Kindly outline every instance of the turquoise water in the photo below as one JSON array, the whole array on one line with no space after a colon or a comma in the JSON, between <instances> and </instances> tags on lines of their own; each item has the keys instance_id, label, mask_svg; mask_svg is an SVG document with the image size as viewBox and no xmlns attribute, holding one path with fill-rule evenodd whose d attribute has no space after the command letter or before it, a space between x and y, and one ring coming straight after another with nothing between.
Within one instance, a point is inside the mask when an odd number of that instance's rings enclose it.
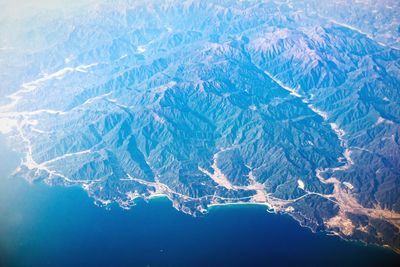
<instances>
[{"instance_id":1,"label":"turquoise water","mask_svg":"<svg viewBox=\"0 0 400 267\"><path fill-rule=\"evenodd\" d=\"M42 184L31 185L20 179L9 179L9 174L19 161L18 157L5 148L3 139L0 139L0 266L166 266L336 266L400 266L400 257L388 250L371 246L367 247L357 243L348 242L321 234L312 234L309 230L302 228L288 216L268 214L262 206L234 206L213 208L206 217L194 218L172 209L170 202L164 198L158 198L147 203L140 201L130 212L115 207L108 210L95 206L83 190L78 188L48 187Z\"/></svg>"}]
</instances>

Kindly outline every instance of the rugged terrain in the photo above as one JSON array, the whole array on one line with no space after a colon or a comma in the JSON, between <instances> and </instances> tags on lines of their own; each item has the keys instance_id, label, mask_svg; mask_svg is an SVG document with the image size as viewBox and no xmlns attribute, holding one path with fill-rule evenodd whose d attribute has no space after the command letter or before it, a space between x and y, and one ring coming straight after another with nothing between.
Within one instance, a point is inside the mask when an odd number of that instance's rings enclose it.
<instances>
[{"instance_id":1,"label":"rugged terrain","mask_svg":"<svg viewBox=\"0 0 400 267\"><path fill-rule=\"evenodd\" d=\"M195 215L204 214L211 205L234 203L259 203L267 206L271 211L288 214L314 231L326 231L350 239L388 246L400 252L400 81L399 18L400 4L396 1L328 1L285 1L158 1L92 1L60 10L52 8L35 10L24 16L0 15L0 131L8 136L13 147L25 156L16 174L32 181L44 181L49 184L80 185L100 205L118 204L124 208L130 208L138 197L147 198L162 194L171 199L178 210ZM11 14L12 7L3 11Z\"/></svg>"}]
</instances>

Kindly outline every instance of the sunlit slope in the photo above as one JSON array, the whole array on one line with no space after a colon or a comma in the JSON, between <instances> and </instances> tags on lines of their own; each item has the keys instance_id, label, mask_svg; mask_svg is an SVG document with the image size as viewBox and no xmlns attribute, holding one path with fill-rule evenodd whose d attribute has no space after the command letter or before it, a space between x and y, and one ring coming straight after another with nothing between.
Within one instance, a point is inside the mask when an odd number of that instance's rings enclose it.
<instances>
[{"instance_id":1,"label":"sunlit slope","mask_svg":"<svg viewBox=\"0 0 400 267\"><path fill-rule=\"evenodd\" d=\"M136 197L148 198L160 194L168 196L179 210L196 215L206 211L210 205L228 203L260 203L277 212L287 213L312 230L327 230L348 238L399 248L400 206L400 168L399 151L400 94L399 69L398 32L388 31L397 23L398 10L395 1L388 3L389 7L376 9L372 3L359 14L345 8L348 2L336 3L348 17L329 17L332 7L309 2L283 3L248 1L156 1L148 3L134 1L102 3L92 2L79 8L47 8L24 15L4 18L8 26L15 23L16 29L1 27L0 73L1 84L0 130L8 135L16 150L26 154L18 173L31 181L42 180L50 184L80 185L101 205L116 203L125 208L132 206ZM362 28L354 22L358 16L375 21ZM378 23L376 14L385 18Z\"/></svg>"}]
</instances>

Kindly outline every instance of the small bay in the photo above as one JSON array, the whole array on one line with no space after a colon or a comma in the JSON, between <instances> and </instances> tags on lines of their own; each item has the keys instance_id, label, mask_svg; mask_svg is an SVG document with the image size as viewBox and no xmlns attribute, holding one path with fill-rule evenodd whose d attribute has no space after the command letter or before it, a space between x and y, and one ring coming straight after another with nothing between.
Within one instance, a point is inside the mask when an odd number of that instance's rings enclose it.
<instances>
[{"instance_id":1,"label":"small bay","mask_svg":"<svg viewBox=\"0 0 400 267\"><path fill-rule=\"evenodd\" d=\"M18 165L20 160L18 156L5 146L4 138L0 138L0 266L13 267L42 266L215 266L400 266L400 256L389 250L373 246L365 246L359 243L344 241L336 237L312 233L287 216L267 213L265 207L253 205L238 205L213 207L207 215L197 218L192 217L175 210L167 198L156 198L147 203L139 200L137 205L128 211L115 207L108 210L94 205L92 201L83 190L77 187L50 187L41 183L30 184L21 178L16 177L10 178L10 174Z\"/></svg>"}]
</instances>

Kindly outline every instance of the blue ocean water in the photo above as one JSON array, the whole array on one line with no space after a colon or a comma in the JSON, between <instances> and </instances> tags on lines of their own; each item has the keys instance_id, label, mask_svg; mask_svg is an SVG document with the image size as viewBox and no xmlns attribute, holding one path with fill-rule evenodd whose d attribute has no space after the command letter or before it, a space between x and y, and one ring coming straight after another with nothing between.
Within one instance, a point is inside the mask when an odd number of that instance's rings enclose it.
<instances>
[{"instance_id":1,"label":"blue ocean water","mask_svg":"<svg viewBox=\"0 0 400 267\"><path fill-rule=\"evenodd\" d=\"M131 266L230 266L400 266L400 256L386 249L341 240L335 237L312 233L287 216L267 213L263 206L229 206L212 208L206 216L194 218L177 211L171 207L171 203L166 198L158 198L147 203L141 200L133 209L126 211L114 206L109 210L95 206L82 189L78 188L49 187L42 184L30 184L19 178L10 179L9 174L19 161L18 157L7 149L2 138L0 144L0 266L8 266Z\"/></svg>"}]
</instances>

